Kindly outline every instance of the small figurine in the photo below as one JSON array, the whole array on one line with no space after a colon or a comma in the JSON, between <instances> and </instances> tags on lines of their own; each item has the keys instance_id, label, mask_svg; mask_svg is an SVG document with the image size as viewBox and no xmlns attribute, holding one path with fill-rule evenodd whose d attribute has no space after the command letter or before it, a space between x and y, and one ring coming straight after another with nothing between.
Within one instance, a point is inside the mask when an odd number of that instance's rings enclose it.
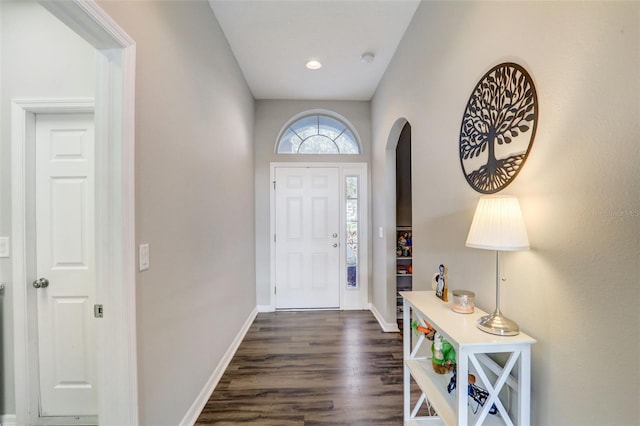
<instances>
[{"instance_id":1,"label":"small figurine","mask_svg":"<svg viewBox=\"0 0 640 426\"><path fill-rule=\"evenodd\" d=\"M424 325L420 325L417 321L412 321L411 326L416 332L420 332L424 333L426 338L430 340L433 340L436 332L434 328L428 323L424 322L426 323Z\"/></svg>"},{"instance_id":2,"label":"small figurine","mask_svg":"<svg viewBox=\"0 0 640 426\"><path fill-rule=\"evenodd\" d=\"M412 256L412 236L411 232L407 232L409 233L405 233L406 246L407 252L407 256Z\"/></svg>"},{"instance_id":3,"label":"small figurine","mask_svg":"<svg viewBox=\"0 0 640 426\"><path fill-rule=\"evenodd\" d=\"M439 374L443 374L454 369L456 361L456 352L452 345L445 339L442 336L439 332L435 332L433 343L431 348L432 350L432 365L435 372Z\"/></svg>"},{"instance_id":4,"label":"small figurine","mask_svg":"<svg viewBox=\"0 0 640 426\"><path fill-rule=\"evenodd\" d=\"M408 256L407 251L407 241L405 237L406 233L402 234L400 234L397 241L397 251L399 256L406 257Z\"/></svg>"},{"instance_id":5,"label":"small figurine","mask_svg":"<svg viewBox=\"0 0 640 426\"><path fill-rule=\"evenodd\" d=\"M476 385L475 386L476 379L473 374L468 374L468 394L477 404L475 408L472 407L474 415L476 414L479 407L484 405L490 394L485 390ZM453 374L447 387L448 392L450 393L456 388L457 384L457 371L455 367L453 370ZM489 411L489 414L496 415L498 411L496 406L493 404Z\"/></svg>"}]
</instances>

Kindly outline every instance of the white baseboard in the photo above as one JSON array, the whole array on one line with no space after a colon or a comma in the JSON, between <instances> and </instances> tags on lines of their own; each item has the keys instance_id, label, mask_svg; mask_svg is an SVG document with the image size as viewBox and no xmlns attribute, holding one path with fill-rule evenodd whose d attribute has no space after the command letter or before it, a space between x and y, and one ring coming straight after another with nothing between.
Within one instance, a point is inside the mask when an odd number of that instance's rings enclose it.
<instances>
[{"instance_id":1,"label":"white baseboard","mask_svg":"<svg viewBox=\"0 0 640 426\"><path fill-rule=\"evenodd\" d=\"M259 313L264 312L275 312L275 308L273 306L269 305L258 305L257 308L257 310Z\"/></svg>"},{"instance_id":2,"label":"white baseboard","mask_svg":"<svg viewBox=\"0 0 640 426\"><path fill-rule=\"evenodd\" d=\"M179 424L181 426L193 426L197 420L198 416L202 411L237 350L257 315L259 310L255 307L247 319L245 323L228 349L219 364L215 369L196 399ZM3 422L0 426L4 426Z\"/></svg>"},{"instance_id":3,"label":"white baseboard","mask_svg":"<svg viewBox=\"0 0 640 426\"><path fill-rule=\"evenodd\" d=\"M3 414L5 415L0 415L0 426L17 426L17 416L14 414Z\"/></svg>"},{"instance_id":4,"label":"white baseboard","mask_svg":"<svg viewBox=\"0 0 640 426\"><path fill-rule=\"evenodd\" d=\"M385 322L383 317L373 304L370 304L369 307L370 310L379 323L381 327L384 332L398 332L400 331L396 322L391 323Z\"/></svg>"}]
</instances>

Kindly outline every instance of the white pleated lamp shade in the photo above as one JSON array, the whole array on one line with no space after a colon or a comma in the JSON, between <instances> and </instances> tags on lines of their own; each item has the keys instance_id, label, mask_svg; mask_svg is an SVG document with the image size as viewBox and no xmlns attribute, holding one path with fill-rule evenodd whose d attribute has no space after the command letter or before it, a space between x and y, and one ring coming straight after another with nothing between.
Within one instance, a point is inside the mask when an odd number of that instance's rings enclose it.
<instances>
[{"instance_id":1,"label":"white pleated lamp shade","mask_svg":"<svg viewBox=\"0 0 640 426\"><path fill-rule=\"evenodd\" d=\"M476 248L492 250L508 251L529 250L529 242L519 203L516 197L499 195L499 196L482 196L478 203L467 239L466 246Z\"/></svg>"}]
</instances>

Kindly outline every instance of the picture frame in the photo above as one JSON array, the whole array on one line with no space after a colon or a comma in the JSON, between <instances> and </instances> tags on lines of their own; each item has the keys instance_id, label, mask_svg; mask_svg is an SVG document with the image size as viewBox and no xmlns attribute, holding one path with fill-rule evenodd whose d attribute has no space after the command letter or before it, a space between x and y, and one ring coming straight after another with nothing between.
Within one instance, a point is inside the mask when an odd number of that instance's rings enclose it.
<instances>
[{"instance_id":1,"label":"picture frame","mask_svg":"<svg viewBox=\"0 0 640 426\"><path fill-rule=\"evenodd\" d=\"M448 302L448 268L445 264L440 264L438 268L438 272L433 275L432 287L435 292L436 297L440 298L443 302Z\"/></svg>"}]
</instances>

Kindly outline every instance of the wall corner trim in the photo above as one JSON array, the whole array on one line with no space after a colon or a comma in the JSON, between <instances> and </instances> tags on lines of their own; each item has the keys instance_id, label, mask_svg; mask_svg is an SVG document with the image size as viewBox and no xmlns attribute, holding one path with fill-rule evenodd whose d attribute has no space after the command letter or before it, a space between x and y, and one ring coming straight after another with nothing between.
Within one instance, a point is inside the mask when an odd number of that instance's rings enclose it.
<instances>
[{"instance_id":1,"label":"wall corner trim","mask_svg":"<svg viewBox=\"0 0 640 426\"><path fill-rule=\"evenodd\" d=\"M372 313L376 319L379 323L381 327L384 332L400 332L398 326L395 322L391 323L385 322L383 317L374 305L371 303L369 308Z\"/></svg>"},{"instance_id":2,"label":"wall corner trim","mask_svg":"<svg viewBox=\"0 0 640 426\"><path fill-rule=\"evenodd\" d=\"M5 415L0 415L0 426L17 426L17 418L15 414L3 414Z\"/></svg>"},{"instance_id":3,"label":"wall corner trim","mask_svg":"<svg viewBox=\"0 0 640 426\"><path fill-rule=\"evenodd\" d=\"M256 309L258 310L256 311L260 313L263 312L275 312L275 307L271 305L258 305Z\"/></svg>"},{"instance_id":4,"label":"wall corner trim","mask_svg":"<svg viewBox=\"0 0 640 426\"><path fill-rule=\"evenodd\" d=\"M205 406L208 400L212 394L241 343L259 312L257 306L250 314L218 365L217 365L212 374L179 424L181 426L193 426L197 420L199 415Z\"/></svg>"}]
</instances>

